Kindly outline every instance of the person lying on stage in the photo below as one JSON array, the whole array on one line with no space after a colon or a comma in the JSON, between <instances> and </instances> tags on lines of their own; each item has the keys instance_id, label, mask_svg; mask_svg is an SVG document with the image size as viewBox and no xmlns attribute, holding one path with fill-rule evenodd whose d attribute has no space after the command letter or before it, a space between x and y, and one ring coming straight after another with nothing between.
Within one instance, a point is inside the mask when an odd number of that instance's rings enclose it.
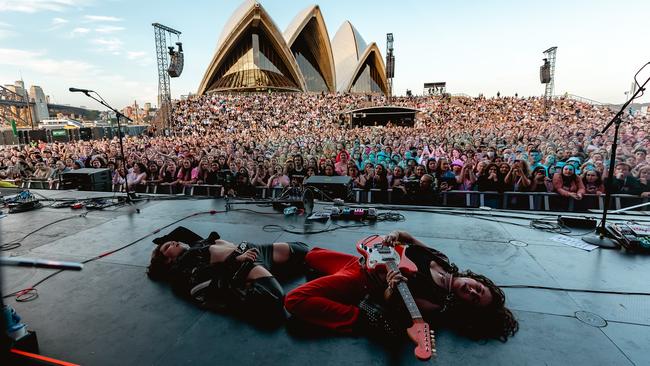
<instances>
[{"instance_id":1,"label":"person lying on stage","mask_svg":"<svg viewBox=\"0 0 650 366\"><path fill-rule=\"evenodd\" d=\"M306 244L299 242L264 244L255 244L244 242L237 245L222 239L214 232L206 239L182 226L177 228L167 235L154 239L156 247L153 251L147 273L150 279L170 282L175 292L181 296L189 298L205 308L232 310L256 317L252 321L261 323L276 324L285 319L285 313L283 308L284 292L275 276L284 277L304 274L304 258L309 249Z\"/></svg>"},{"instance_id":2,"label":"person lying on stage","mask_svg":"<svg viewBox=\"0 0 650 366\"><path fill-rule=\"evenodd\" d=\"M430 323L449 327L473 339L495 338L504 341L518 331L518 323L511 311L505 307L505 296L502 290L486 277L469 271L460 272L445 254L430 248L405 231L393 231L384 238L384 244L391 246L398 242L408 245L405 254L418 268L417 274L407 277L398 272L370 273L363 268L359 257L327 249L315 248L308 252L305 259L308 270L323 276L304 284L288 293L285 299L285 307L293 318L340 333L381 335L387 338L402 337L404 330L410 326L411 320L396 288L400 280L406 282L425 320Z\"/></svg>"}]
</instances>

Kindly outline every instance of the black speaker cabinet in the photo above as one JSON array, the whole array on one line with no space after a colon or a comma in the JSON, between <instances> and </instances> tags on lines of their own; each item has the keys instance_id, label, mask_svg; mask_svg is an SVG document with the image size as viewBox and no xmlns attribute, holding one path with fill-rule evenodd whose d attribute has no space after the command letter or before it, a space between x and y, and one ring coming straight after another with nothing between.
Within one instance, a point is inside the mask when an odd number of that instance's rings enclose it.
<instances>
[{"instance_id":1,"label":"black speaker cabinet","mask_svg":"<svg viewBox=\"0 0 650 366\"><path fill-rule=\"evenodd\" d=\"M540 81L543 85L544 84L550 83L551 79L550 70L550 63L546 60L545 64L540 67Z\"/></svg>"},{"instance_id":2,"label":"black speaker cabinet","mask_svg":"<svg viewBox=\"0 0 650 366\"><path fill-rule=\"evenodd\" d=\"M112 177L109 169L105 169L83 168L84 169L73 170L62 175L62 183L60 187L62 189L76 189L84 191L111 191Z\"/></svg>"},{"instance_id":3,"label":"black speaker cabinet","mask_svg":"<svg viewBox=\"0 0 650 366\"><path fill-rule=\"evenodd\" d=\"M308 187L310 186L316 188L328 196L324 198L335 198L348 199L352 193L352 179L348 176L311 176L304 181L303 186Z\"/></svg>"}]
</instances>

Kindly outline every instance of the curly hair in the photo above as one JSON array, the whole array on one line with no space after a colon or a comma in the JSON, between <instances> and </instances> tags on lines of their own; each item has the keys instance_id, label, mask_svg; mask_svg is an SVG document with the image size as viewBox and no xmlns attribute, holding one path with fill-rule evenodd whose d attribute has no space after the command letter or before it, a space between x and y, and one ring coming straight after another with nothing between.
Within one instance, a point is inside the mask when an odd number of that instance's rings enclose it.
<instances>
[{"instance_id":1,"label":"curly hair","mask_svg":"<svg viewBox=\"0 0 650 366\"><path fill-rule=\"evenodd\" d=\"M463 335L475 340L493 338L505 342L518 331L518 322L511 311L505 307L505 294L495 283L488 278L468 270L457 273L457 276L471 278L483 284L490 290L493 300L491 304L485 307L478 307L460 300L451 295L443 321L451 328Z\"/></svg>"}]
</instances>

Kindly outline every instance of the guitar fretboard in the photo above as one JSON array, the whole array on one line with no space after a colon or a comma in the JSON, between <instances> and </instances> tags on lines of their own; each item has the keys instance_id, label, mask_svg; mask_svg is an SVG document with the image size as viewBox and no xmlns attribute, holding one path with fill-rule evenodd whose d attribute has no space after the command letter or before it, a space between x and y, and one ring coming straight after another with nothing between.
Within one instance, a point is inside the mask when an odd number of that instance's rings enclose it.
<instances>
[{"instance_id":1,"label":"guitar fretboard","mask_svg":"<svg viewBox=\"0 0 650 366\"><path fill-rule=\"evenodd\" d=\"M407 284L405 282L401 282L397 284L397 288L409 312L412 319L422 319L422 316L416 303L412 295L411 294ZM389 270L396 271L400 272L398 267L394 261L387 261L387 266Z\"/></svg>"}]
</instances>

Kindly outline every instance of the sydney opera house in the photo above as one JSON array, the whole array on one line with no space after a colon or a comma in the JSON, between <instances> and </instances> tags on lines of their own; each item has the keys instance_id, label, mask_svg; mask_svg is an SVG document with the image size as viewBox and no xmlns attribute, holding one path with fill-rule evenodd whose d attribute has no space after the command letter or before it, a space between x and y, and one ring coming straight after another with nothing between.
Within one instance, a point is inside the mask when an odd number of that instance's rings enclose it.
<instances>
[{"instance_id":1,"label":"sydney opera house","mask_svg":"<svg viewBox=\"0 0 650 366\"><path fill-rule=\"evenodd\" d=\"M216 51L203 77L198 91L199 95L216 92L234 92L268 90L306 92L388 93L388 84L383 60L376 42L367 44L349 20L343 23L331 41L320 9L316 4L298 13L283 34L260 3L254 0L245 0L243 4L237 9L226 24L219 39Z\"/></svg>"}]
</instances>

